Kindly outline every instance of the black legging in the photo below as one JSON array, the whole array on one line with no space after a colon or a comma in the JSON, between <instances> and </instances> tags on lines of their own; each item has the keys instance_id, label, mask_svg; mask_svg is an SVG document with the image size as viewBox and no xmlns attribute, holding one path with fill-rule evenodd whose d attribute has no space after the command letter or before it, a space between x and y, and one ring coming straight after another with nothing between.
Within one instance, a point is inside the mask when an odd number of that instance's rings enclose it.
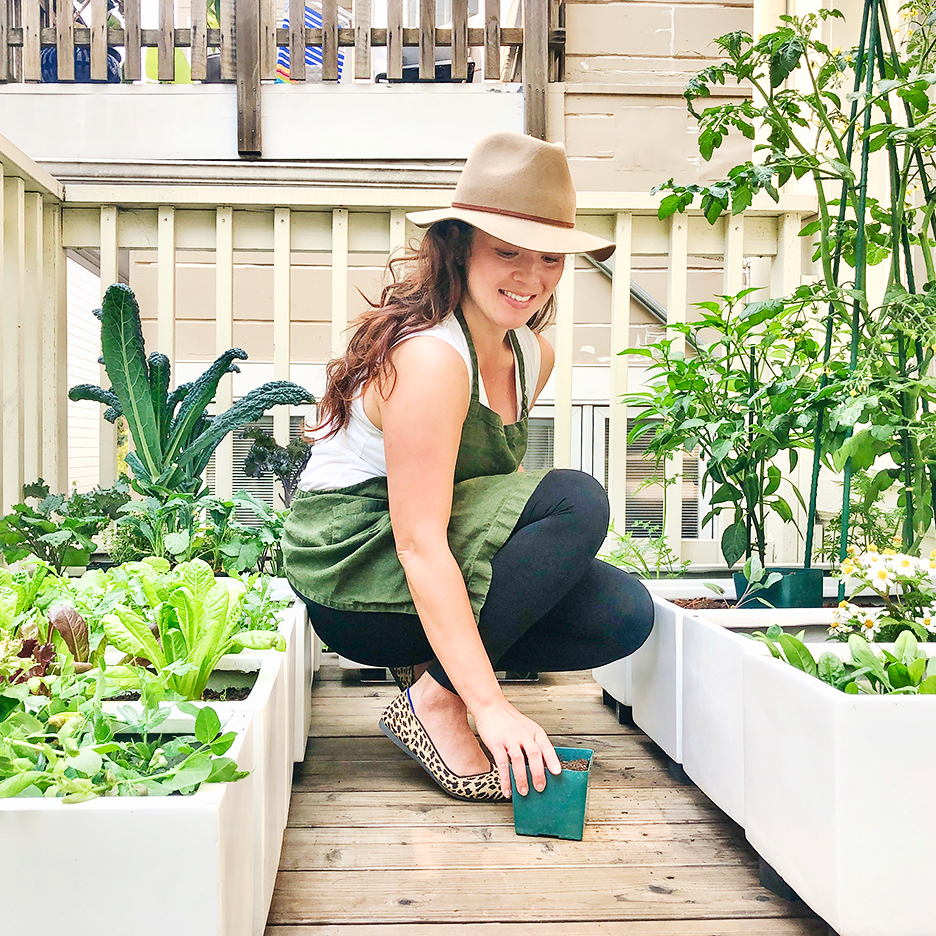
<instances>
[{"instance_id":1,"label":"black legging","mask_svg":"<svg viewBox=\"0 0 936 936\"><path fill-rule=\"evenodd\" d=\"M644 585L634 576L595 558L608 530L609 510L606 492L592 476L573 470L553 470L544 477L526 504L509 539L492 559L492 581L479 620L479 633L494 669L549 672L590 669L634 653L646 639L653 625L653 603ZM368 666L399 667L434 660L434 655L417 615L403 613L338 611L306 599L313 628L331 650ZM454 691L440 663L433 661L428 671L437 682Z\"/></svg>"}]
</instances>

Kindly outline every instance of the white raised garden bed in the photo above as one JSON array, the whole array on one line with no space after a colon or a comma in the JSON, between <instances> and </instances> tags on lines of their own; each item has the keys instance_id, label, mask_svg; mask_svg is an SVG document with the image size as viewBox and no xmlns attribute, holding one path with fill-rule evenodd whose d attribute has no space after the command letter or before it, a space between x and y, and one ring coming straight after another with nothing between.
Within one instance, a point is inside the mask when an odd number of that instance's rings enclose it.
<instances>
[{"instance_id":1,"label":"white raised garden bed","mask_svg":"<svg viewBox=\"0 0 936 936\"><path fill-rule=\"evenodd\" d=\"M238 733L228 755L251 775L234 783L204 784L192 796L108 797L66 806L59 798L0 799L0 931L11 934L34 932L40 918L45 932L83 936L129 932L141 936L259 936L253 917L255 826L243 820L254 808L258 780L254 721L246 713L232 718L223 728ZM166 731L191 732L193 719L164 725Z\"/></svg>"},{"instance_id":2,"label":"white raised garden bed","mask_svg":"<svg viewBox=\"0 0 936 936\"><path fill-rule=\"evenodd\" d=\"M927 695L859 696L845 694L780 661L755 655L744 657L744 772L746 836L762 857L840 936L931 936L936 930L936 890L932 885L932 843L936 837L936 803L929 791L929 779L936 775L936 698Z\"/></svg>"}]
</instances>

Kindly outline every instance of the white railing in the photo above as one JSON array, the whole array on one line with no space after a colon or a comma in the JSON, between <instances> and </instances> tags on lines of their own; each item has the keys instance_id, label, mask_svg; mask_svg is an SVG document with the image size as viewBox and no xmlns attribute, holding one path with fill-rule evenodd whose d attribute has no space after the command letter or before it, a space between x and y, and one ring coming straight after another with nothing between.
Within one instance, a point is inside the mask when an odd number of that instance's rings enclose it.
<instances>
[{"instance_id":1,"label":"white railing","mask_svg":"<svg viewBox=\"0 0 936 936\"><path fill-rule=\"evenodd\" d=\"M156 348L177 359L176 283L179 251L205 251L206 262L214 265L215 295L214 319L215 349L220 352L235 344L234 267L246 251L272 255L272 373L266 368L265 379L297 379L297 361L308 360L292 345L290 312L297 255L317 255L330 269L331 295L323 318L329 322L331 352L342 348L345 329L358 308L348 306L355 255L385 257L400 250L415 230L406 226L405 211L448 204L449 192L438 190L211 185L83 184L69 185L61 212L60 240L45 252L68 249L100 250L102 287L117 279L119 251L148 251L156 264L155 294L148 313L155 318ZM628 346L631 317L631 270L645 258L667 258L666 310L670 321L686 321L690 270L694 257L722 261L721 292L734 293L751 281L750 269L756 266L771 295L788 293L803 277L800 227L815 208L807 197L785 196L780 203L758 202L741 217L721 220L712 227L697 213L659 221L654 197L628 193L583 193L579 199L579 223L618 242L610 301L609 401L610 405L609 492L616 525L622 530L625 516L627 411L614 401L641 381L642 371L614 352ZM572 465L574 328L588 310L576 307L576 283L580 278L569 265L559 287L554 394L555 466ZM27 394L20 397L19 415L4 420L4 498L11 498L22 480L31 480L37 457L43 467L55 460L59 477L64 456L61 435L43 434L42 454L26 457L16 425L28 425L36 405ZM673 550L696 561L717 562L717 543L682 538L681 524L682 484L668 487L665 534ZM217 452L216 475L219 493L232 485L233 451L230 440ZM116 447L113 433L102 436L101 477L106 482L114 472ZM282 444L289 439L289 413L280 406L274 412L274 434ZM779 558L795 559L796 537L783 542L781 529ZM32 338L18 373L33 374L30 353L39 354ZM233 402L230 382L217 399L219 409ZM65 391L59 380L53 395L59 407ZM17 356L4 345L4 365ZM14 397L12 377L5 401ZM316 297L298 296L300 302L311 302ZM59 447L54 456L44 450Z\"/></svg>"}]
</instances>

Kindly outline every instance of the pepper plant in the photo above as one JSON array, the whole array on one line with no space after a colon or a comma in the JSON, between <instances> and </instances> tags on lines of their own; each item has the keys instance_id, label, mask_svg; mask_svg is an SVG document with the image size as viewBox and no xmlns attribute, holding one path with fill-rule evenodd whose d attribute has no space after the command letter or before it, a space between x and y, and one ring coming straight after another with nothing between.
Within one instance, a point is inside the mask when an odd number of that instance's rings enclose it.
<instances>
[{"instance_id":1,"label":"pepper plant","mask_svg":"<svg viewBox=\"0 0 936 936\"><path fill-rule=\"evenodd\" d=\"M753 290L747 289L735 296L720 296L718 301L698 303L699 316L690 324L668 324L667 337L648 346L621 352L650 358L646 390L624 396L623 403L639 410L630 439L654 432L646 451L664 471L666 458L676 451L698 449L704 468L700 484L709 491L710 508L701 525L729 510L732 518L721 539L721 549L728 566L755 553L762 565L766 560L766 521L771 512L787 523L795 521L790 497L803 501L799 489L785 480L774 461L781 452L787 452L790 470L797 466L798 450L812 446L812 418L806 403L817 381L820 347L813 336L814 303L808 294L798 301L742 302Z\"/></svg>"}]
</instances>

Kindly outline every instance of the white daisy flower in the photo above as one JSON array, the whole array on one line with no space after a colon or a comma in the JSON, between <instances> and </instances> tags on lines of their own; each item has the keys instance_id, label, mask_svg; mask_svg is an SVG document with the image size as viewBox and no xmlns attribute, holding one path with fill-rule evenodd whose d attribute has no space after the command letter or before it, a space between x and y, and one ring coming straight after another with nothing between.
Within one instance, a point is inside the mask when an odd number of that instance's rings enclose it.
<instances>
[{"instance_id":1,"label":"white daisy flower","mask_svg":"<svg viewBox=\"0 0 936 936\"><path fill-rule=\"evenodd\" d=\"M860 610L859 622L859 632L867 641L872 642L880 631L881 627L879 619L883 612L882 608L864 608Z\"/></svg>"},{"instance_id":2,"label":"white daisy flower","mask_svg":"<svg viewBox=\"0 0 936 936\"><path fill-rule=\"evenodd\" d=\"M921 611L919 616L915 618L915 621L924 627L930 634L936 634L936 608L930 607Z\"/></svg>"},{"instance_id":3,"label":"white daisy flower","mask_svg":"<svg viewBox=\"0 0 936 936\"><path fill-rule=\"evenodd\" d=\"M889 595L891 588L896 584L896 576L892 569L887 565L880 563L874 570L870 580L873 588L881 594Z\"/></svg>"}]
</instances>

